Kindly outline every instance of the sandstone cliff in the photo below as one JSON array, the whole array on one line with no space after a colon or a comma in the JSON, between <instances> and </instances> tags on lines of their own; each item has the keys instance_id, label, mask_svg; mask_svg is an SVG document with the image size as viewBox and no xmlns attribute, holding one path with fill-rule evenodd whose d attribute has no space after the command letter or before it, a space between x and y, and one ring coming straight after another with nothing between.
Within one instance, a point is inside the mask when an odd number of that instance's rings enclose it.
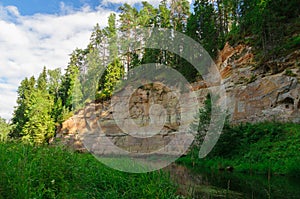
<instances>
[{"instance_id":1,"label":"sandstone cliff","mask_svg":"<svg viewBox=\"0 0 300 199\"><path fill-rule=\"evenodd\" d=\"M289 55L280 59L267 62L264 67L257 67L251 47L243 45L239 45L234 47L226 44L223 50L219 52L216 64L219 70L226 89L228 111L232 123L249 122L256 122L268 120L300 122L300 50L296 51ZM101 128L102 133L109 137L114 144L130 152L145 152L154 151L165 145L173 139L175 133L178 129L180 119L178 97L173 95L170 89L157 82L157 84L147 85L139 89L131 95L129 105L129 115L121 120L126 121L129 117L133 119L136 125L141 126L145 126L149 125L150 118L149 107L153 104L158 104L157 109L155 112L157 118L162 117L166 118L160 132L151 137L141 138L130 136L121 130L113 117L117 110L114 110L109 102L99 103L90 103L84 109L80 110L72 117L63 123L61 128L56 137L61 138L64 143L80 150L84 149L82 142L83 134L89 131L97 131ZM205 81L200 81L192 84L192 88L196 93L199 104L203 104L208 92ZM97 149L99 153L105 153L105 150L112 152L114 149L109 146L104 146ZM185 107L186 112L192 111L195 107ZM179 147L185 147L185 143L179 143ZM185 100L193 100L186 96Z\"/></svg>"}]
</instances>

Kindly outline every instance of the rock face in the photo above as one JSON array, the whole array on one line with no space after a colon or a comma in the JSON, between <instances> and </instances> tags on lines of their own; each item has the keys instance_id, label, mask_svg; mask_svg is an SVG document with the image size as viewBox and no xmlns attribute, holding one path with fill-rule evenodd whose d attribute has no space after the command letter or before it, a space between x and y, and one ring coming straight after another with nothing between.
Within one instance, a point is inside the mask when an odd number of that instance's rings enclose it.
<instances>
[{"instance_id":1,"label":"rock face","mask_svg":"<svg viewBox=\"0 0 300 199\"><path fill-rule=\"evenodd\" d=\"M207 84L203 81L199 81L192 84L191 90L195 91L196 96L191 96L184 93L176 94L169 88L158 82L150 85L145 85L123 99L119 96L117 101L122 102L117 109L108 102L100 103L90 103L85 108L80 110L72 117L63 123L61 130L57 133L57 138L61 138L64 144L68 145L78 150L84 150L84 144L90 144L88 139L83 145L83 137L90 132L90 141L93 142L101 136L105 136L113 144L127 151L135 153L149 153L156 151L165 146L177 136L178 129L182 126L182 113L194 113L198 108L194 106L193 100L196 98L198 104L202 105L208 93ZM300 51L297 51L281 59L266 63L270 69L268 73L257 69L254 60L254 56L250 47L243 45L239 45L235 47L226 44L224 48L219 54L216 64L219 70L226 89L227 105L227 109L232 123L237 124L241 122L257 122L269 120L283 121L300 122L300 67L297 59L300 59ZM99 153L118 153L111 145L98 147L95 151ZM184 151L187 143L183 141L175 144ZM184 121L188 123L193 119L194 114L187 114L188 118ZM136 129L143 129L143 135L136 131ZM277 69L275 74L273 69L275 65ZM187 127L182 131L188 131ZM126 108L129 110L124 114ZM94 133L101 132L101 135ZM160 127L155 130L155 126ZM129 99L127 103L125 99ZM165 150L173 150L169 148Z\"/></svg>"},{"instance_id":2,"label":"rock face","mask_svg":"<svg viewBox=\"0 0 300 199\"><path fill-rule=\"evenodd\" d=\"M196 91L196 95L191 95L185 92L181 93L169 88L158 82L152 84L144 85L142 88L136 89L134 93L123 90L114 95L111 101L103 103L90 103L84 109L80 110L72 117L63 123L60 131L56 137L62 139L63 143L78 150L85 150L83 145L97 153L104 154L108 153L119 154L119 151L113 146L117 146L123 150L133 153L149 153L158 151L163 154L169 154L173 151L172 146L168 144L182 133L187 133L189 129L189 124L193 122L197 114L198 96L202 96L198 99L204 101L208 91L204 89ZM176 147L181 154L188 148L189 144L185 139L179 139L176 143ZM93 142L97 143L93 149ZM100 145L104 147L95 147Z\"/></svg>"},{"instance_id":3,"label":"rock face","mask_svg":"<svg viewBox=\"0 0 300 199\"><path fill-rule=\"evenodd\" d=\"M272 65L276 65L278 73L274 74L274 70L269 69L269 73L256 69L256 64L253 60L253 55L250 47L241 45L234 47L232 47L227 43L221 52L216 64L217 64L223 79L227 94L227 107L230 114L232 123L269 121L273 120L278 121L283 121L300 122L300 67L297 62L297 58L300 58L300 51L296 51L284 58L266 63L267 66ZM274 67L269 66L274 69Z\"/></svg>"}]
</instances>

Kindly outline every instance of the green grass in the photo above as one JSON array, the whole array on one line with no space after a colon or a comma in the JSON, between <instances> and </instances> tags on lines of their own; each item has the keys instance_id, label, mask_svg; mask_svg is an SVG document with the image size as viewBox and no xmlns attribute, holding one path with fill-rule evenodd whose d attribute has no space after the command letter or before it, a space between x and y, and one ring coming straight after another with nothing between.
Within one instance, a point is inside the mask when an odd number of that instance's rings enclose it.
<instances>
[{"instance_id":1,"label":"green grass","mask_svg":"<svg viewBox=\"0 0 300 199\"><path fill-rule=\"evenodd\" d=\"M168 174L159 171L143 174L133 174L116 171L105 166L95 159L92 155L76 153L57 147L49 147L47 146L35 147L18 143L0 143L0 198L95 198L178 198L175 194L176 190L176 186L171 182Z\"/></svg>"},{"instance_id":2,"label":"green grass","mask_svg":"<svg viewBox=\"0 0 300 199\"><path fill-rule=\"evenodd\" d=\"M204 159L198 159L197 157L198 153L196 149L193 149L188 156L181 158L176 162L188 165L193 165L197 167L202 167L215 170L229 166L233 166L236 171L245 172L249 172L265 174L279 174L293 176L300 176L300 124L267 122L254 124L246 124L233 127L225 126L224 131L212 152Z\"/></svg>"}]
</instances>

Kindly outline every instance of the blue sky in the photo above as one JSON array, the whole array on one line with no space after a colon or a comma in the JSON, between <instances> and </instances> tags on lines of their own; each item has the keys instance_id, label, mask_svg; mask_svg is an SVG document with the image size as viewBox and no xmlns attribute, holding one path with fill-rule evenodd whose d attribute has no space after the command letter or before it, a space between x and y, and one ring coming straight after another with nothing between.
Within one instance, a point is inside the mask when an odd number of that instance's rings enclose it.
<instances>
[{"instance_id":1,"label":"blue sky","mask_svg":"<svg viewBox=\"0 0 300 199\"><path fill-rule=\"evenodd\" d=\"M117 9L121 4L119 3L113 3L118 1L106 1L103 3L99 0L82 0L78 1L68 0L18 0L2 0L0 4L2 4L2 6L16 6L19 10L20 14L25 15L33 15L37 13L52 14L59 14L60 12L61 4L63 3L66 7L71 7L75 10L79 10L83 7L87 5L91 7L91 8L95 8L100 5L101 5L101 7L116 11Z\"/></svg>"},{"instance_id":2,"label":"blue sky","mask_svg":"<svg viewBox=\"0 0 300 199\"><path fill-rule=\"evenodd\" d=\"M81 0L77 1L65 0L0 0L0 99L0 117L7 119L11 119L17 96L17 89L21 82L25 77L38 76L44 66L48 69L62 68L62 72L69 62L69 55L75 48L85 48L88 44L90 35L93 28L97 23L102 27L107 26L107 19L110 13L116 12L118 7L125 2L134 5L141 3L141 0ZM157 6L161 0L150 0L147 2Z\"/></svg>"},{"instance_id":3,"label":"blue sky","mask_svg":"<svg viewBox=\"0 0 300 199\"><path fill-rule=\"evenodd\" d=\"M32 15L36 13L48 13L50 14L57 13L57 12L60 8L60 1L58 0L13 0L15 1L7 0L3 0L1 1L3 6L16 6L22 15ZM81 7L81 3L78 1L64 1L67 5L69 4L75 7Z\"/></svg>"}]
</instances>

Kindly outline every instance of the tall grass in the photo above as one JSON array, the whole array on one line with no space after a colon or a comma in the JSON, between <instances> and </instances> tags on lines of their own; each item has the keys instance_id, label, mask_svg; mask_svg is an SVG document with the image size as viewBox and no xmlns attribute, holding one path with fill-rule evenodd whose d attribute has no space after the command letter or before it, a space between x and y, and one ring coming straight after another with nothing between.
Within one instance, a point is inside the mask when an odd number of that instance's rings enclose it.
<instances>
[{"instance_id":1,"label":"tall grass","mask_svg":"<svg viewBox=\"0 0 300 199\"><path fill-rule=\"evenodd\" d=\"M68 151L58 147L36 147L15 143L0 143L0 198L77 198L171 198L176 198L175 194L176 190L174 184L171 183L168 175L159 171L145 174L132 174L120 172L109 168L103 165L92 156L88 154L81 154Z\"/></svg>"}]
</instances>

